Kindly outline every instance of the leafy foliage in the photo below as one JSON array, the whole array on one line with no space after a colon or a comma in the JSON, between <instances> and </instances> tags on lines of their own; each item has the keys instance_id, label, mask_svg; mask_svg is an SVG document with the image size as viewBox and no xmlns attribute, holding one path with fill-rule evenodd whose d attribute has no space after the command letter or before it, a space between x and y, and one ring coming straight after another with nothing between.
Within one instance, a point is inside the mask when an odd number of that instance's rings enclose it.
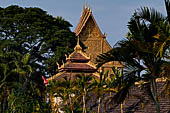
<instances>
[{"instance_id":1,"label":"leafy foliage","mask_svg":"<svg viewBox=\"0 0 170 113\"><path fill-rule=\"evenodd\" d=\"M143 81L148 84L147 87L145 87L154 103L155 103L156 108L158 113L160 112L160 108L159 107L157 90L156 79L161 77L165 77L167 81L169 81L167 76L169 76L170 75L161 74L166 71L163 68L169 64L169 60L167 59L169 55L169 22L167 22L168 18L164 16L153 8L144 7L139 9L132 15L132 16L128 24L129 31L127 35L127 39L126 40L122 40L116 44L113 48L113 49L106 53L102 54L98 57L98 67L99 67L104 64L111 61L119 61L123 63L125 67L124 66L125 73L124 71L122 78L121 76L121 81L119 81L119 77L115 82L116 87L117 86L121 86L123 88L120 88L114 97L115 102L119 102L119 103L124 101L130 87L135 85L135 82ZM168 15L168 13L169 0L165 0L166 7Z\"/></svg>"},{"instance_id":2,"label":"leafy foliage","mask_svg":"<svg viewBox=\"0 0 170 113\"><path fill-rule=\"evenodd\" d=\"M54 74L57 72L55 63L57 60L60 64L64 58L65 54L67 54L72 51L76 43L76 41L74 33L70 31L71 24L60 17L55 18L48 14L44 11L42 9L36 8L24 8L17 6L10 6L6 8L1 8L0 13L0 46L1 52L8 51L16 51L22 54L30 53L30 62L32 67L34 71L34 73L39 73Z\"/></svg>"},{"instance_id":3,"label":"leafy foliage","mask_svg":"<svg viewBox=\"0 0 170 113\"><path fill-rule=\"evenodd\" d=\"M57 73L57 67L55 63L57 60L60 64L65 56L65 54L72 52L74 47L76 43L76 39L74 33L70 31L71 24L60 17L56 18L50 15L45 11L39 8L24 8L14 5L8 7L4 8L0 8L0 112L7 112L9 109L11 113L12 112L50 112L50 106L46 104L44 100L41 99L45 97L45 91L46 89L41 78L42 75L52 75ZM48 110L46 111L46 107Z\"/></svg>"}]
</instances>

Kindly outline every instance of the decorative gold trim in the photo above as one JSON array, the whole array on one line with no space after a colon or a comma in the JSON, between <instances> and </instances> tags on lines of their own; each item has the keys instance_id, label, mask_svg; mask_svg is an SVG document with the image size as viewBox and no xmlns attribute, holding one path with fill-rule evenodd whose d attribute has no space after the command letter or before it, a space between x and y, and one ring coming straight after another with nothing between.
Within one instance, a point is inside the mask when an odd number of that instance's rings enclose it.
<instances>
[{"instance_id":1,"label":"decorative gold trim","mask_svg":"<svg viewBox=\"0 0 170 113\"><path fill-rule=\"evenodd\" d=\"M96 65L91 62L90 60L87 64L96 69Z\"/></svg>"},{"instance_id":2,"label":"decorative gold trim","mask_svg":"<svg viewBox=\"0 0 170 113\"><path fill-rule=\"evenodd\" d=\"M58 62L56 62L56 63L58 67L59 70L60 66Z\"/></svg>"},{"instance_id":3,"label":"decorative gold trim","mask_svg":"<svg viewBox=\"0 0 170 113\"><path fill-rule=\"evenodd\" d=\"M86 58L90 60L90 56L89 56L85 53L82 51L82 48L79 43L81 42L79 42L80 40L78 36L77 44L74 49L74 51L69 55L70 56L65 59L68 60L76 53L79 53L85 57Z\"/></svg>"}]
</instances>

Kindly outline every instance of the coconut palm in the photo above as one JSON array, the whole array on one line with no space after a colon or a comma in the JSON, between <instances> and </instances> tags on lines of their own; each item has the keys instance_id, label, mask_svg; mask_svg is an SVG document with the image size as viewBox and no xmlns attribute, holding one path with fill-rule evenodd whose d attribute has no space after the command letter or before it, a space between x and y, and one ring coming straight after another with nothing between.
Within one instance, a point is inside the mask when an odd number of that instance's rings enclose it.
<instances>
[{"instance_id":1,"label":"coconut palm","mask_svg":"<svg viewBox=\"0 0 170 113\"><path fill-rule=\"evenodd\" d=\"M160 109L158 101L158 96L156 83L156 79L161 77L161 73L162 69L164 63L168 63L167 61L156 55L158 49L154 48L155 44L155 42L158 40L154 37L158 34L160 24L165 21L165 17L160 13L154 9L153 8L143 7L134 13L134 14L131 18L128 24L129 31L127 35L127 39L123 40L122 40L116 44L113 48L113 49L106 53L100 55L98 58L99 67L103 64L112 61L118 61L123 62L125 66L123 76L118 78L114 83L115 87L119 86L121 87L119 91L115 94L114 98L115 102L116 102L120 103L124 101L129 90L131 86L134 86L136 81L137 82L142 80L146 83L149 95L155 104L157 112L160 113ZM151 84L151 89L150 87Z\"/></svg>"}]
</instances>

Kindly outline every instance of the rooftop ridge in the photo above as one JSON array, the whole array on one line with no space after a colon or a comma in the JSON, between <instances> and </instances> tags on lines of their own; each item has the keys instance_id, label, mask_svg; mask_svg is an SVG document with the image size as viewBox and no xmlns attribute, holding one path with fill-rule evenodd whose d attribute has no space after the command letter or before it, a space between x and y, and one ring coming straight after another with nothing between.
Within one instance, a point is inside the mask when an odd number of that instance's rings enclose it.
<instances>
[{"instance_id":1,"label":"rooftop ridge","mask_svg":"<svg viewBox=\"0 0 170 113\"><path fill-rule=\"evenodd\" d=\"M95 18L94 17L90 8L91 7L86 7L83 9L83 13L81 15L79 22L76 27L75 30L76 37L77 35L78 37L80 33L87 22L90 16L91 16L94 23L97 27L99 29L100 33L104 39L105 37L107 36L103 35L97 23L96 22Z\"/></svg>"}]
</instances>

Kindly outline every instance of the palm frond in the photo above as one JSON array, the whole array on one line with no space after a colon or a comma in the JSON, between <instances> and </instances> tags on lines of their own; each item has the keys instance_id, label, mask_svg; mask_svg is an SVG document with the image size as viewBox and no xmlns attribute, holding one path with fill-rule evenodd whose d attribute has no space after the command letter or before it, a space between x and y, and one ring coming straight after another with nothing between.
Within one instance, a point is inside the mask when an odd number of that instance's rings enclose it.
<instances>
[{"instance_id":1,"label":"palm frond","mask_svg":"<svg viewBox=\"0 0 170 113\"><path fill-rule=\"evenodd\" d=\"M115 94L112 99L113 99L114 102L119 104L123 102L128 95L129 93L130 88L135 85L135 82L137 82L141 80L142 78L137 76L138 72L140 69L138 70L136 67L134 70L134 67L129 67L126 73L126 70L123 74L123 76L120 72L113 69L114 73L114 78L116 79L113 79L112 86L110 86L114 89L118 89L117 90L115 93Z\"/></svg>"},{"instance_id":2,"label":"palm frond","mask_svg":"<svg viewBox=\"0 0 170 113\"><path fill-rule=\"evenodd\" d=\"M147 22L153 23L161 21L164 21L165 19L165 17L159 12L153 8L143 7L142 6L139 10L138 8L137 17L138 18L144 19L144 21L149 21Z\"/></svg>"},{"instance_id":3,"label":"palm frond","mask_svg":"<svg viewBox=\"0 0 170 113\"><path fill-rule=\"evenodd\" d=\"M156 55L158 57L164 57L164 56L167 51L165 50L168 50L170 45L170 35L169 37L170 28L169 24L166 20L166 22L161 22L159 25L158 34L157 34L153 37L156 38L154 45L155 45L154 48L157 52ZM159 37L156 37L157 36Z\"/></svg>"},{"instance_id":4,"label":"palm frond","mask_svg":"<svg viewBox=\"0 0 170 113\"><path fill-rule=\"evenodd\" d=\"M113 48L113 49L107 52L108 53L100 54L96 60L98 63L97 68L98 68L104 64L111 61L115 61L118 60L114 54L118 53L117 52L117 49Z\"/></svg>"}]
</instances>

